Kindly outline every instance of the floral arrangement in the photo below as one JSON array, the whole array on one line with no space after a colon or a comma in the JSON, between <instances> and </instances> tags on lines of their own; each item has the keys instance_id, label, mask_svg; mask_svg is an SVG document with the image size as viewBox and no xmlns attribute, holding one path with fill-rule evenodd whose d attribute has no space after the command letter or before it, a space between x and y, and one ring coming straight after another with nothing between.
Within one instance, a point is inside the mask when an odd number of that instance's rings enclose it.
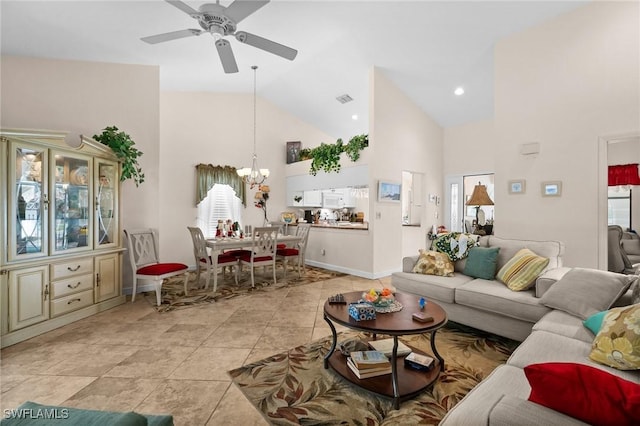
<instances>
[{"instance_id":1,"label":"floral arrangement","mask_svg":"<svg viewBox=\"0 0 640 426\"><path fill-rule=\"evenodd\" d=\"M362 297L366 302L371 303L377 306L387 306L391 304L395 299L392 290L388 288L384 288L381 290L373 289L363 293Z\"/></svg>"},{"instance_id":2,"label":"floral arrangement","mask_svg":"<svg viewBox=\"0 0 640 426\"><path fill-rule=\"evenodd\" d=\"M270 189L268 185L260 185L258 192L257 191L254 198L255 200L254 205L258 208L262 209L264 214L264 219L265 223L268 222L267 213L267 200L269 199L269 195Z\"/></svg>"}]
</instances>

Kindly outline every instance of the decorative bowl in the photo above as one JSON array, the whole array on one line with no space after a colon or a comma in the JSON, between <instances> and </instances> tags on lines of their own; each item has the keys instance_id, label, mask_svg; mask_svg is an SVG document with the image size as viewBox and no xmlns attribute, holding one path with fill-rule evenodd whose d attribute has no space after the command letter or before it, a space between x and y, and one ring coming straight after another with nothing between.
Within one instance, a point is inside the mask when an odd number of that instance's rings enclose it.
<instances>
[{"instance_id":1,"label":"decorative bowl","mask_svg":"<svg viewBox=\"0 0 640 426\"><path fill-rule=\"evenodd\" d=\"M363 293L362 298L367 302L372 304L377 307L388 307L396 300L391 290L387 288L381 290L373 289Z\"/></svg>"}]
</instances>

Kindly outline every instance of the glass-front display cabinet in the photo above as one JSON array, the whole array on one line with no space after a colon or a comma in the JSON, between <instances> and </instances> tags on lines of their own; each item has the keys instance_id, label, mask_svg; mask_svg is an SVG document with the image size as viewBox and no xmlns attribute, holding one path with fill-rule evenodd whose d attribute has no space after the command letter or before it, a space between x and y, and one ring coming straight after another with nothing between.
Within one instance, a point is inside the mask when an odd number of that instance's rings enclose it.
<instances>
[{"instance_id":1,"label":"glass-front display cabinet","mask_svg":"<svg viewBox=\"0 0 640 426\"><path fill-rule=\"evenodd\" d=\"M0 342L2 347L12 344L65 324L65 317L71 322L123 303L126 299L121 293L122 248L120 241L121 228L119 210L120 164L111 149L91 139L82 137L77 147L66 144L67 134L61 132L0 129L0 236L3 249L0 250L0 311L8 313L0 317Z\"/></svg>"}]
</instances>

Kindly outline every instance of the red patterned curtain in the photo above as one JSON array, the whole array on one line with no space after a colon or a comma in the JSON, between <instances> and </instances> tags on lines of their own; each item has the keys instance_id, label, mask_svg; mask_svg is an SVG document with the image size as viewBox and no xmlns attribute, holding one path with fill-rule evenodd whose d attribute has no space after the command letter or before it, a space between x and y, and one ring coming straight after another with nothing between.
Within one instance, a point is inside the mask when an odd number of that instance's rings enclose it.
<instances>
[{"instance_id":1,"label":"red patterned curtain","mask_svg":"<svg viewBox=\"0 0 640 426\"><path fill-rule=\"evenodd\" d=\"M638 171L638 163L633 164L619 165L608 166L608 186L627 185L640 185L640 177Z\"/></svg>"}]
</instances>

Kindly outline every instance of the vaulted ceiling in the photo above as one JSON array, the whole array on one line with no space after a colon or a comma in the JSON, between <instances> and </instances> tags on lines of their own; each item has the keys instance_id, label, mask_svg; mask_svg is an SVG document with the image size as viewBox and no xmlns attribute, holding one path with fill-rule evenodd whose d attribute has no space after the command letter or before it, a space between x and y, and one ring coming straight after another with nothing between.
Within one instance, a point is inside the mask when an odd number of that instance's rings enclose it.
<instances>
[{"instance_id":1,"label":"vaulted ceiling","mask_svg":"<svg viewBox=\"0 0 640 426\"><path fill-rule=\"evenodd\" d=\"M373 66L377 67L440 125L447 127L493 117L493 47L498 40L583 5L584 1L553 2L477 1L378 1L274 0L239 23L237 28L295 48L300 52L292 62L229 38L240 72L233 74L224 74L212 37L208 34L151 45L140 41L141 37L199 26L193 18L164 1L4 1L0 3L2 54L76 60L155 65L159 65L161 91L250 92L254 89L251 65L258 65L257 90L259 95L331 135L345 138L368 131L368 74ZM355 100L345 104L338 103L336 96L348 94ZM185 1L195 10L205 2ZM453 92L460 85L466 93L457 97ZM227 7L232 1L222 1Z\"/></svg>"}]
</instances>

